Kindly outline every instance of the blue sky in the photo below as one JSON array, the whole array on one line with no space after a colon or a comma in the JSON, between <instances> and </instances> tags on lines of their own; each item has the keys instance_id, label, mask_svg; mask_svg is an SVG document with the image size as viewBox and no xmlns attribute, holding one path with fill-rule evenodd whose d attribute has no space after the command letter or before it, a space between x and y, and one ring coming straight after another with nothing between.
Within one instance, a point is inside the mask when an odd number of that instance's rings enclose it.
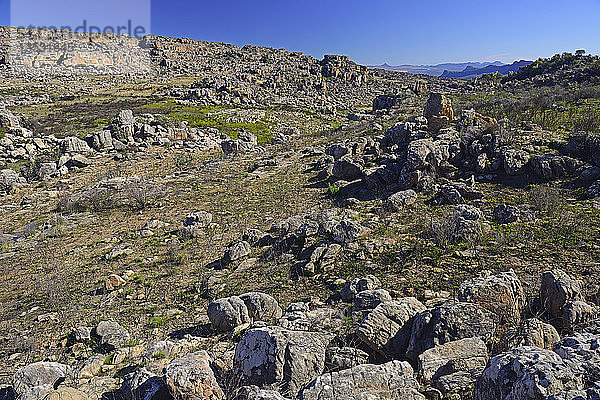
<instances>
[{"instance_id":1,"label":"blue sky","mask_svg":"<svg viewBox=\"0 0 600 400\"><path fill-rule=\"evenodd\" d=\"M151 32L157 34L231 43L238 45L251 44L300 51L321 58L323 54L346 54L361 64L404 64L426 64L446 62L533 59L582 48L594 54L600 53L600 0L544 1L535 0L471 1L334 0L281 0L277 1L255 0L203 1L181 0L152 0L151 7ZM39 7L28 6L32 20L52 14L46 8L56 9L57 4L66 4L74 0L11 0L15 2L37 2ZM78 0L77 4L87 4L90 15L99 16L98 3L103 7L112 0L96 1ZM9 0L0 0L0 24L8 24L10 12ZM123 15L122 7L107 13L109 20L118 23L130 15ZM121 5L136 2L146 2L150 0L124 0Z\"/></svg>"}]
</instances>

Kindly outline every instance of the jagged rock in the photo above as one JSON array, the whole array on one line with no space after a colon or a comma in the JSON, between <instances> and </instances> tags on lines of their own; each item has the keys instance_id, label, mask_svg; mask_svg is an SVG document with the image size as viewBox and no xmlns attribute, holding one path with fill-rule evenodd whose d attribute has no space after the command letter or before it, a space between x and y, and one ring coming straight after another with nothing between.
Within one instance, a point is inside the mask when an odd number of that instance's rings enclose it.
<instances>
[{"instance_id":1,"label":"jagged rock","mask_svg":"<svg viewBox=\"0 0 600 400\"><path fill-rule=\"evenodd\" d=\"M250 244L244 241L240 241L230 246L226 251L223 258L223 262L226 264L239 260L247 256L251 253L251 248Z\"/></svg>"},{"instance_id":2,"label":"jagged rock","mask_svg":"<svg viewBox=\"0 0 600 400\"><path fill-rule=\"evenodd\" d=\"M538 319L534 318L522 321L519 326L511 328L504 334L503 340L506 344L506 348L512 348L524 346L533 346L551 350L560 339L559 334L553 326L545 323Z\"/></svg>"},{"instance_id":3,"label":"jagged rock","mask_svg":"<svg viewBox=\"0 0 600 400\"><path fill-rule=\"evenodd\" d=\"M514 176L519 175L523 172L525 166L529 163L530 156L528 152L522 150L508 149L502 153L504 170L506 174Z\"/></svg>"},{"instance_id":4,"label":"jagged rock","mask_svg":"<svg viewBox=\"0 0 600 400\"><path fill-rule=\"evenodd\" d=\"M332 175L336 178L342 180L349 181L353 181L362 177L363 173L361 164L357 161L348 156L344 156L335 162L333 166Z\"/></svg>"},{"instance_id":5,"label":"jagged rock","mask_svg":"<svg viewBox=\"0 0 600 400\"><path fill-rule=\"evenodd\" d=\"M324 374L313 381L302 391L301 396L302 400L355 400L380 399L425 400L425 397L418 392L419 384L413 377L413 370L407 362L392 361L381 365L364 364L343 371Z\"/></svg>"},{"instance_id":6,"label":"jagged rock","mask_svg":"<svg viewBox=\"0 0 600 400\"><path fill-rule=\"evenodd\" d=\"M178 400L220 400L225 398L223 391L218 385L210 365L211 359L206 351L199 352L190 354L182 358L174 360L165 368L165 381L172 395Z\"/></svg>"},{"instance_id":7,"label":"jagged rock","mask_svg":"<svg viewBox=\"0 0 600 400\"><path fill-rule=\"evenodd\" d=\"M498 223L502 224L506 224L513 223L518 221L520 215L520 211L518 207L510 205L501 204L497 206L493 210L494 217Z\"/></svg>"},{"instance_id":8,"label":"jagged rock","mask_svg":"<svg viewBox=\"0 0 600 400\"><path fill-rule=\"evenodd\" d=\"M443 199L445 204L455 205L464 204L465 200L460 191L455 185L443 185L440 189L439 196Z\"/></svg>"},{"instance_id":9,"label":"jagged rock","mask_svg":"<svg viewBox=\"0 0 600 400\"><path fill-rule=\"evenodd\" d=\"M480 236L482 232L481 220L483 216L482 212L475 207L466 204L456 205L449 219L449 220L445 222L450 224L451 235L454 240L473 240Z\"/></svg>"},{"instance_id":10,"label":"jagged rock","mask_svg":"<svg viewBox=\"0 0 600 400\"><path fill-rule=\"evenodd\" d=\"M369 313L357 328L356 333L357 337L372 349L387 357L396 358L400 358L404 356L408 340L410 336L412 327L411 318L420 312L425 311L425 306L415 298L409 297L379 304L374 310Z\"/></svg>"},{"instance_id":11,"label":"jagged rock","mask_svg":"<svg viewBox=\"0 0 600 400\"><path fill-rule=\"evenodd\" d=\"M339 371L351 368L368 362L369 355L362 350L350 347L329 347L326 352L326 367L329 372Z\"/></svg>"},{"instance_id":12,"label":"jagged rock","mask_svg":"<svg viewBox=\"0 0 600 400\"><path fill-rule=\"evenodd\" d=\"M459 398L455 396L460 396L460 398L471 398L473 393L473 386L485 368L477 368L469 371L461 371L441 376L436 379L435 386L442 394L446 398Z\"/></svg>"},{"instance_id":13,"label":"jagged rock","mask_svg":"<svg viewBox=\"0 0 600 400\"><path fill-rule=\"evenodd\" d=\"M325 364L325 351L333 337L331 334L299 331L293 331L278 327L266 327L246 331L236 346L234 360L234 372L242 385L256 385L260 387L267 385L276 385L284 394L289 393L294 396L303 386L318 376L323 372Z\"/></svg>"},{"instance_id":14,"label":"jagged rock","mask_svg":"<svg viewBox=\"0 0 600 400\"><path fill-rule=\"evenodd\" d=\"M590 387L599 379L600 373L600 335L585 333L578 333L564 338L557 343L554 350L578 377L582 379L584 388Z\"/></svg>"},{"instance_id":15,"label":"jagged rock","mask_svg":"<svg viewBox=\"0 0 600 400\"><path fill-rule=\"evenodd\" d=\"M386 201L385 206L388 211L395 212L402 210L407 206L414 203L417 199L417 195L415 191L411 189L406 190L398 192L388 197Z\"/></svg>"},{"instance_id":16,"label":"jagged rock","mask_svg":"<svg viewBox=\"0 0 600 400\"><path fill-rule=\"evenodd\" d=\"M407 357L414 360L426 350L456 340L473 337L480 337L486 341L492 340L498 323L498 316L476 304L466 303L454 303L450 302L429 310L419 313L415 317L407 350Z\"/></svg>"},{"instance_id":17,"label":"jagged rock","mask_svg":"<svg viewBox=\"0 0 600 400\"><path fill-rule=\"evenodd\" d=\"M110 130L104 130L95 133L92 138L92 146L95 150L99 151L106 150L113 150L114 148L113 139Z\"/></svg>"},{"instance_id":18,"label":"jagged rock","mask_svg":"<svg viewBox=\"0 0 600 400\"><path fill-rule=\"evenodd\" d=\"M513 349L494 357L489 361L485 370L475 385L474 400L542 400L551 395L565 391L581 389L581 380L557 354L551 351L534 347L525 346Z\"/></svg>"},{"instance_id":19,"label":"jagged rock","mask_svg":"<svg viewBox=\"0 0 600 400\"><path fill-rule=\"evenodd\" d=\"M13 377L13 388L17 394L21 394L32 388L40 386L50 386L50 388L58 381L66 377L70 374L70 367L66 365L54 362L36 362L23 367L17 370Z\"/></svg>"},{"instance_id":20,"label":"jagged rock","mask_svg":"<svg viewBox=\"0 0 600 400\"><path fill-rule=\"evenodd\" d=\"M433 117L447 117L451 123L454 117L452 105L450 99L440 93L431 93L425 106L424 112L423 116L429 120Z\"/></svg>"},{"instance_id":21,"label":"jagged rock","mask_svg":"<svg viewBox=\"0 0 600 400\"><path fill-rule=\"evenodd\" d=\"M251 292L240 295L239 297L246 305L250 319L256 321L266 321L277 320L282 317L283 313L282 309L274 298L264 293L256 292Z\"/></svg>"},{"instance_id":22,"label":"jagged rock","mask_svg":"<svg viewBox=\"0 0 600 400\"><path fill-rule=\"evenodd\" d=\"M518 323L520 319L520 315L525 304L525 297L522 285L516 274L511 269L511 271L485 277L476 278L463 282L458 289L458 299L463 302L470 302L478 304L500 316L500 323Z\"/></svg>"},{"instance_id":23,"label":"jagged rock","mask_svg":"<svg viewBox=\"0 0 600 400\"><path fill-rule=\"evenodd\" d=\"M540 292L540 300L543 308L551 318L561 319L563 313L563 309L568 302L574 300L578 301L583 300L581 284L580 281L572 278L566 273L558 268L553 270L545 272L542 276L542 280Z\"/></svg>"},{"instance_id":24,"label":"jagged rock","mask_svg":"<svg viewBox=\"0 0 600 400\"><path fill-rule=\"evenodd\" d=\"M251 322L251 321L246 304L239 296L230 296L232 297L218 299L210 303L207 310L208 317L214 329L221 331L229 331L242 324Z\"/></svg>"},{"instance_id":25,"label":"jagged rock","mask_svg":"<svg viewBox=\"0 0 600 400\"><path fill-rule=\"evenodd\" d=\"M342 289L340 293L342 300L348 302L352 302L357 294L363 291L368 290L373 290L377 289L381 287L381 283L378 278L372 275L368 275L361 278L356 278Z\"/></svg>"},{"instance_id":26,"label":"jagged rock","mask_svg":"<svg viewBox=\"0 0 600 400\"><path fill-rule=\"evenodd\" d=\"M467 372L485 366L488 358L488 354L486 344L478 337L476 338L467 338L447 343L425 351L418 357L419 371L419 375L423 378L425 382L430 382L437 379L442 376L458 372Z\"/></svg>"},{"instance_id":27,"label":"jagged rock","mask_svg":"<svg viewBox=\"0 0 600 400\"><path fill-rule=\"evenodd\" d=\"M136 371L125 376L121 389L121 392L127 400L167 400L173 398L163 378L154 375L144 368L141 368Z\"/></svg>"},{"instance_id":28,"label":"jagged rock","mask_svg":"<svg viewBox=\"0 0 600 400\"><path fill-rule=\"evenodd\" d=\"M130 340L130 336L126 329L124 328L115 321L110 320L100 322L92 331L91 334L93 338L98 338L100 347L105 351L109 352L122 347Z\"/></svg>"},{"instance_id":29,"label":"jagged rock","mask_svg":"<svg viewBox=\"0 0 600 400\"><path fill-rule=\"evenodd\" d=\"M384 289L377 289L373 290L366 290L360 292L355 296L353 304L355 308L360 309L372 309L376 307L381 303L391 301L392 299L388 291Z\"/></svg>"}]
</instances>

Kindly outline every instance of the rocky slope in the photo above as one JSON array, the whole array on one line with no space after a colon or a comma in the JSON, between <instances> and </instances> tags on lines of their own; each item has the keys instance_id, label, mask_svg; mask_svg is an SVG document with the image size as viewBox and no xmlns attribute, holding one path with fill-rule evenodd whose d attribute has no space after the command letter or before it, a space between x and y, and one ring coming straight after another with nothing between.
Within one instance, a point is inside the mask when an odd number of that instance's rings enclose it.
<instances>
[{"instance_id":1,"label":"rocky slope","mask_svg":"<svg viewBox=\"0 0 600 400\"><path fill-rule=\"evenodd\" d=\"M86 72L76 77L54 61L13 69L0 89L4 106L0 113L1 270L0 399L493 399L596 399L599 387L598 318L600 255L600 148L594 133L548 131L536 125L497 119L454 105L452 99L480 94L476 85L364 68L341 56L327 56L321 61L287 51L147 36L136 52L150 49L152 80L115 70ZM98 37L109 49L115 37Z\"/></svg>"}]
</instances>

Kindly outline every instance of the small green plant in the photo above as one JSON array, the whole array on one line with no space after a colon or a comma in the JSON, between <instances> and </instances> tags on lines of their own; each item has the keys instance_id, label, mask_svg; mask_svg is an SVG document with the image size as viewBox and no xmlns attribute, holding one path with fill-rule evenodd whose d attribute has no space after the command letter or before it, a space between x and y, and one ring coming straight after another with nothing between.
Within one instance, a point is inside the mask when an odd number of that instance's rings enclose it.
<instances>
[{"instance_id":1,"label":"small green plant","mask_svg":"<svg viewBox=\"0 0 600 400\"><path fill-rule=\"evenodd\" d=\"M176 154L174 157L173 162L174 160L175 167L178 171L183 169L187 167L194 161L194 157L190 154Z\"/></svg>"},{"instance_id":2,"label":"small green plant","mask_svg":"<svg viewBox=\"0 0 600 400\"><path fill-rule=\"evenodd\" d=\"M330 195L334 196L339 192L340 188L336 184L328 183L328 191L330 194Z\"/></svg>"},{"instance_id":3,"label":"small green plant","mask_svg":"<svg viewBox=\"0 0 600 400\"><path fill-rule=\"evenodd\" d=\"M158 352L153 354L152 357L153 359L158 360L164 359L166 358L166 354L164 352L160 351Z\"/></svg>"}]
</instances>

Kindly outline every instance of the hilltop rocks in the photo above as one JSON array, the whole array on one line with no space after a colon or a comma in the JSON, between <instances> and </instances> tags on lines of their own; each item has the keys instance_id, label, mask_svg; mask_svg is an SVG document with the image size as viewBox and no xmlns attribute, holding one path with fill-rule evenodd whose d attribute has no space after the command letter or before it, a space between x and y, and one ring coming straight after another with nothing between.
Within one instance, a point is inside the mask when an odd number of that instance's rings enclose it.
<instances>
[{"instance_id":1,"label":"hilltop rocks","mask_svg":"<svg viewBox=\"0 0 600 400\"><path fill-rule=\"evenodd\" d=\"M37 363L30 364L17 370L13 377L13 385L14 389L17 394L22 394L29 390L38 387L48 387L51 389L56 382L66 377L70 372L69 366L54 362L35 362Z\"/></svg>"},{"instance_id":2,"label":"hilltop rocks","mask_svg":"<svg viewBox=\"0 0 600 400\"><path fill-rule=\"evenodd\" d=\"M290 393L294 395L307 383L322 374L325 366L325 352L333 336L330 334L288 330L278 327L266 327L247 331L242 337L235 350L234 363L234 372L242 385L256 385L260 387L267 385L273 385L279 388L284 393Z\"/></svg>"},{"instance_id":3,"label":"hilltop rocks","mask_svg":"<svg viewBox=\"0 0 600 400\"><path fill-rule=\"evenodd\" d=\"M579 378L567 365L558 354L551 351L534 347L520 347L508 351L492 358L481 376L475 385L474 400L503 400L507 399L534 400L542 400L551 395L570 390L576 390L581 388L581 383Z\"/></svg>"},{"instance_id":4,"label":"hilltop rocks","mask_svg":"<svg viewBox=\"0 0 600 400\"><path fill-rule=\"evenodd\" d=\"M357 328L356 333L357 337L372 349L383 355L393 358L403 358L412 327L411 318L421 312L425 311L425 306L415 298L409 297L393 301L383 302L367 315Z\"/></svg>"},{"instance_id":5,"label":"hilltop rocks","mask_svg":"<svg viewBox=\"0 0 600 400\"><path fill-rule=\"evenodd\" d=\"M250 244L244 241L240 241L231 245L226 251L223 257L223 264L229 264L233 262L241 259L245 257L251 253L251 248Z\"/></svg>"},{"instance_id":6,"label":"hilltop rocks","mask_svg":"<svg viewBox=\"0 0 600 400\"><path fill-rule=\"evenodd\" d=\"M381 399L425 400L425 397L418 392L419 384L413 377L413 370L407 362L392 361L387 363L379 365L366 364L338 372L327 373L319 377L312 382L302 391L301 396L302 400L348 400Z\"/></svg>"},{"instance_id":7,"label":"hilltop rocks","mask_svg":"<svg viewBox=\"0 0 600 400\"><path fill-rule=\"evenodd\" d=\"M426 350L453 341L465 338L480 337L484 340L491 340L495 333L498 321L498 317L494 314L475 304L467 303L447 303L438 307L421 312L415 316L407 350L407 357L414 360Z\"/></svg>"},{"instance_id":8,"label":"hilltop rocks","mask_svg":"<svg viewBox=\"0 0 600 400\"><path fill-rule=\"evenodd\" d=\"M209 355L204 351L200 351L172 361L165 369L165 380L172 395L179 400L192 400L196 399L211 400L220 400L225 398L224 393L218 385L213 372L210 366L211 361Z\"/></svg>"}]
</instances>

